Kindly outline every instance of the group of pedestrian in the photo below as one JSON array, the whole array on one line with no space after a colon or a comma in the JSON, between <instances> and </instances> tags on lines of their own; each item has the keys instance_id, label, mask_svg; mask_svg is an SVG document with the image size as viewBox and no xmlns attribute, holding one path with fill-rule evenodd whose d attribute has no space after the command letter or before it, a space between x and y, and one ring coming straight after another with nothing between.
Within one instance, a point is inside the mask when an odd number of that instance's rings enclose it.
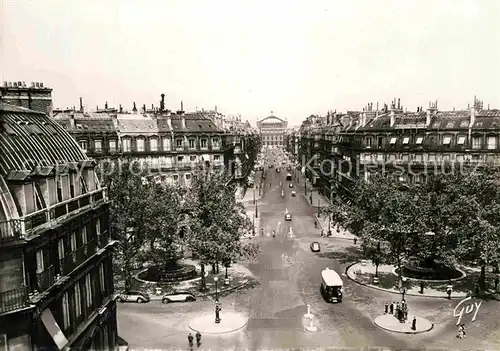
<instances>
[{"instance_id":1,"label":"group of pedestrian","mask_svg":"<svg viewBox=\"0 0 500 351\"><path fill-rule=\"evenodd\" d=\"M200 347L201 345L201 335L198 331L195 336L196 338L197 347ZM188 335L188 342L190 347L192 348L193 346L193 341L194 339L192 334L190 332Z\"/></svg>"},{"instance_id":2,"label":"group of pedestrian","mask_svg":"<svg viewBox=\"0 0 500 351\"><path fill-rule=\"evenodd\" d=\"M465 339L466 334L465 330L465 326L464 324L460 324L458 330L457 338L463 339L464 337Z\"/></svg>"},{"instance_id":3,"label":"group of pedestrian","mask_svg":"<svg viewBox=\"0 0 500 351\"><path fill-rule=\"evenodd\" d=\"M407 304L405 300L401 300L401 304L398 302L391 302L391 304L390 305L386 304L385 307L385 313L389 313L394 316L402 323L406 322L408 318L408 308Z\"/></svg>"}]
</instances>

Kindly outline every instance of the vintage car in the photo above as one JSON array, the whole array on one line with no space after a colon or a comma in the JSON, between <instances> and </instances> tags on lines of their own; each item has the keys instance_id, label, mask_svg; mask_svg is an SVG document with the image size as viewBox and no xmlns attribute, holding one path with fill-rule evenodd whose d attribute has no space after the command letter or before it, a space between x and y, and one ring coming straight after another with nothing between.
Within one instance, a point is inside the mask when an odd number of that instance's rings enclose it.
<instances>
[{"instance_id":1,"label":"vintage car","mask_svg":"<svg viewBox=\"0 0 500 351\"><path fill-rule=\"evenodd\" d=\"M286 213L285 216L285 221L291 221L292 219L292 217L290 213Z\"/></svg>"},{"instance_id":2,"label":"vintage car","mask_svg":"<svg viewBox=\"0 0 500 351\"><path fill-rule=\"evenodd\" d=\"M310 244L310 248L312 252L320 252L320 244L317 242L313 242Z\"/></svg>"},{"instance_id":3,"label":"vintage car","mask_svg":"<svg viewBox=\"0 0 500 351\"><path fill-rule=\"evenodd\" d=\"M145 303L150 301L150 299L149 295L145 292L137 290L131 290L124 292L119 294L119 295L116 300L119 302L128 302Z\"/></svg>"},{"instance_id":4,"label":"vintage car","mask_svg":"<svg viewBox=\"0 0 500 351\"><path fill-rule=\"evenodd\" d=\"M291 194L292 197L295 197L296 196L296 192L294 191L292 191Z\"/></svg>"},{"instance_id":5,"label":"vintage car","mask_svg":"<svg viewBox=\"0 0 500 351\"><path fill-rule=\"evenodd\" d=\"M189 302L196 301L196 297L191 293L187 291L175 291L175 292L168 294L164 295L162 299L162 303L183 302Z\"/></svg>"}]
</instances>

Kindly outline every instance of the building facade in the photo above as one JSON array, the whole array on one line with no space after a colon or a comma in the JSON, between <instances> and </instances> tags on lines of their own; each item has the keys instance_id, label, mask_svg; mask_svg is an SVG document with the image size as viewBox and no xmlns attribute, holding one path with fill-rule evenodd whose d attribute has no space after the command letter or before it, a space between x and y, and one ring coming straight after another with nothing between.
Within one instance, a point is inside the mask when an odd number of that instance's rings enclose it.
<instances>
[{"instance_id":1,"label":"building facade","mask_svg":"<svg viewBox=\"0 0 500 351\"><path fill-rule=\"evenodd\" d=\"M287 128L288 122L275 116L271 114L271 115L258 121L257 123L257 127L260 133L263 147L283 147L284 143L285 133Z\"/></svg>"},{"instance_id":2,"label":"building facade","mask_svg":"<svg viewBox=\"0 0 500 351\"><path fill-rule=\"evenodd\" d=\"M112 263L112 251L115 242L110 240L109 225L109 204L105 189L100 186L95 170L95 164L79 147L75 140L58 124L44 113L1 103L0 166L1 205L0 211L0 344L7 350L52 349L113 349L117 343L116 305L114 298Z\"/></svg>"},{"instance_id":3,"label":"building facade","mask_svg":"<svg viewBox=\"0 0 500 351\"><path fill-rule=\"evenodd\" d=\"M419 106L415 112L404 110L398 99L380 109L374 109L370 102L362 111L350 111L344 114L328 113L325 123L304 123L300 133L300 141L299 156L312 161L305 171L318 189L326 196L340 195L350 197L353 182L358 178L369 179L372 174L383 172L394 176L402 182L414 183L423 182L429 174L444 173L451 167L472 167L484 165L500 165L500 150L499 146L500 130L500 110L484 108L482 101L474 98L473 104L462 110L439 111L437 102L431 102L426 110Z\"/></svg>"},{"instance_id":4,"label":"building facade","mask_svg":"<svg viewBox=\"0 0 500 351\"><path fill-rule=\"evenodd\" d=\"M52 89L45 86L43 82L33 82L29 85L24 82L10 82L4 81L3 86L0 87L0 102L12 105L26 108L44 113L50 116L52 112L52 96L51 98Z\"/></svg>"}]
</instances>

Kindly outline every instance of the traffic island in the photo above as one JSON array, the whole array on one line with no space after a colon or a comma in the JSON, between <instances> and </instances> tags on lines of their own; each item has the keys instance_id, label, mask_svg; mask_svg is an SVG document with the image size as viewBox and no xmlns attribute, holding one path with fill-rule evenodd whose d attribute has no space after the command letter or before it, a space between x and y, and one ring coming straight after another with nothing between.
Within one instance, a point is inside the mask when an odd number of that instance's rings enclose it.
<instances>
[{"instance_id":1,"label":"traffic island","mask_svg":"<svg viewBox=\"0 0 500 351\"><path fill-rule=\"evenodd\" d=\"M417 316L409 315L407 320L404 322L400 322L394 315L390 314L385 314L378 317L374 320L374 324L383 329L392 332L407 334L417 334L427 332L433 329L434 324L428 320L424 318ZM414 323L416 328L412 328Z\"/></svg>"},{"instance_id":2,"label":"traffic island","mask_svg":"<svg viewBox=\"0 0 500 351\"><path fill-rule=\"evenodd\" d=\"M190 329L203 335L205 334L214 335L231 333L243 329L248 323L248 316L242 313L234 312L227 312L221 311L220 318L220 323L215 323L215 313L208 313L201 316L197 317L190 321L189 326Z\"/></svg>"}]
</instances>

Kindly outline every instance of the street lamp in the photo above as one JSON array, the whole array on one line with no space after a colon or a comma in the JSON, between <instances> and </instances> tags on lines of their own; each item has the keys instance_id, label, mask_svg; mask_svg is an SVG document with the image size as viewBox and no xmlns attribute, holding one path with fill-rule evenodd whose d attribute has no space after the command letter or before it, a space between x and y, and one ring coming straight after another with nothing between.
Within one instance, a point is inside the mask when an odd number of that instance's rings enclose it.
<instances>
[{"instance_id":1,"label":"street lamp","mask_svg":"<svg viewBox=\"0 0 500 351\"><path fill-rule=\"evenodd\" d=\"M253 220L253 225L252 234L255 235L255 216L252 216Z\"/></svg>"},{"instance_id":2,"label":"street lamp","mask_svg":"<svg viewBox=\"0 0 500 351\"><path fill-rule=\"evenodd\" d=\"M219 303L218 302L218 277L216 277L218 276L214 277L215 287L215 302Z\"/></svg>"},{"instance_id":3,"label":"street lamp","mask_svg":"<svg viewBox=\"0 0 500 351\"><path fill-rule=\"evenodd\" d=\"M255 186L253 189L253 203L255 204L256 203L255 190Z\"/></svg>"}]
</instances>

